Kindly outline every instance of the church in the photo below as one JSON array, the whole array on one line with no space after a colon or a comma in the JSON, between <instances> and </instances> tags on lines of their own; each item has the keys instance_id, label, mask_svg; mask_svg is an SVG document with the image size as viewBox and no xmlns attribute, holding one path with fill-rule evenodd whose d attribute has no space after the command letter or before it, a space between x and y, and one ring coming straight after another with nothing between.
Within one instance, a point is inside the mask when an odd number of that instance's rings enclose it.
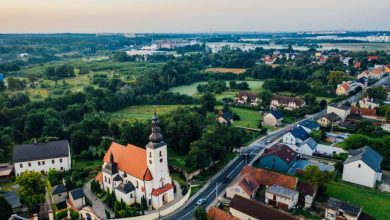
<instances>
[{"instance_id":1,"label":"church","mask_svg":"<svg viewBox=\"0 0 390 220\"><path fill-rule=\"evenodd\" d=\"M103 160L102 171L96 176L96 180L100 183L101 188L111 193L114 192L117 200L119 201L122 199L126 204L130 205L134 203L140 203L144 197L149 208L157 209L174 199L174 187L169 172L168 165L167 146L160 132L159 121L155 112L152 121L152 132L149 138L149 143L143 148L130 144L126 146L113 142L106 153Z\"/></svg>"}]
</instances>

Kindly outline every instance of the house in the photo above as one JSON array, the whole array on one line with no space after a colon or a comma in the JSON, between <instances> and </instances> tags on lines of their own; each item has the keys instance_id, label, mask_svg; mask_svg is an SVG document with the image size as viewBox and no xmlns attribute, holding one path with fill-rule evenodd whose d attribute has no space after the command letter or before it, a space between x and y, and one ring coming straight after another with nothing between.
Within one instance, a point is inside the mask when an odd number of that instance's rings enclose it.
<instances>
[{"instance_id":1,"label":"house","mask_svg":"<svg viewBox=\"0 0 390 220\"><path fill-rule=\"evenodd\" d=\"M302 99L298 97L292 97L286 96L274 95L272 98L270 108L273 109L282 108L286 110L292 110L300 108L304 106L305 105L305 101Z\"/></svg>"},{"instance_id":2,"label":"house","mask_svg":"<svg viewBox=\"0 0 390 220\"><path fill-rule=\"evenodd\" d=\"M276 58L272 57L268 57L268 56L264 58L264 63L268 65L273 65L276 60Z\"/></svg>"},{"instance_id":3,"label":"house","mask_svg":"<svg viewBox=\"0 0 390 220\"><path fill-rule=\"evenodd\" d=\"M269 204L273 206L281 208L287 210L292 208L296 206L298 202L299 192L274 184L265 191L265 203Z\"/></svg>"},{"instance_id":4,"label":"house","mask_svg":"<svg viewBox=\"0 0 390 220\"><path fill-rule=\"evenodd\" d=\"M331 126L331 125L342 121L340 117L337 114L333 112L323 115L319 120L318 118L317 123L322 127L326 127Z\"/></svg>"},{"instance_id":5,"label":"house","mask_svg":"<svg viewBox=\"0 0 390 220\"><path fill-rule=\"evenodd\" d=\"M297 220L297 218L291 216L285 213L269 207L253 200L250 200L237 195L231 201L229 210L232 215L240 219L261 220Z\"/></svg>"},{"instance_id":6,"label":"house","mask_svg":"<svg viewBox=\"0 0 390 220\"><path fill-rule=\"evenodd\" d=\"M236 96L235 100L237 104L244 105L246 105L257 106L260 100L255 93L246 91L240 91Z\"/></svg>"},{"instance_id":7,"label":"house","mask_svg":"<svg viewBox=\"0 0 390 220\"><path fill-rule=\"evenodd\" d=\"M380 68L381 67L377 68L373 68L372 70L370 70L368 78L379 79L383 77L385 73L384 68Z\"/></svg>"},{"instance_id":8,"label":"house","mask_svg":"<svg viewBox=\"0 0 390 220\"><path fill-rule=\"evenodd\" d=\"M362 212L362 207L354 204L336 199L331 197L328 200L325 211L325 219L330 220L340 220L338 219L347 220L357 220Z\"/></svg>"},{"instance_id":9,"label":"house","mask_svg":"<svg viewBox=\"0 0 390 220\"><path fill-rule=\"evenodd\" d=\"M369 62L375 60L379 60L379 56L368 56L367 58Z\"/></svg>"},{"instance_id":10,"label":"house","mask_svg":"<svg viewBox=\"0 0 390 220\"><path fill-rule=\"evenodd\" d=\"M349 63L352 58L351 57L347 57L342 60L342 61L345 66L349 66Z\"/></svg>"},{"instance_id":11,"label":"house","mask_svg":"<svg viewBox=\"0 0 390 220\"><path fill-rule=\"evenodd\" d=\"M117 199L122 200L129 205L136 203L141 204L141 198L144 197L149 208L157 209L174 199L174 189L169 172L168 165L167 145L163 140L160 130L158 117L155 112L152 121L152 132L149 138L149 143L143 148L130 144L126 146L113 142L104 156L102 168L102 174L98 174L96 178L99 182L104 190L115 193Z\"/></svg>"},{"instance_id":12,"label":"house","mask_svg":"<svg viewBox=\"0 0 390 220\"><path fill-rule=\"evenodd\" d=\"M20 203L20 198L16 191L12 191L3 194L4 199L6 200L11 207L13 211L13 213L19 212L21 210L22 206L21 201Z\"/></svg>"},{"instance_id":13,"label":"house","mask_svg":"<svg viewBox=\"0 0 390 220\"><path fill-rule=\"evenodd\" d=\"M334 113L339 116L342 121L344 122L349 114L350 114L351 108L350 110L350 106L340 104L336 104L335 102L335 104L327 106L327 112L328 114L333 112Z\"/></svg>"},{"instance_id":14,"label":"house","mask_svg":"<svg viewBox=\"0 0 390 220\"><path fill-rule=\"evenodd\" d=\"M344 166L343 171L342 180L345 181L373 188L376 186L377 181L380 181L382 177L381 164L383 157L380 155L370 147L367 146L356 150L350 150L348 157L344 162Z\"/></svg>"},{"instance_id":15,"label":"house","mask_svg":"<svg viewBox=\"0 0 390 220\"><path fill-rule=\"evenodd\" d=\"M299 126L290 131L284 135L283 134L282 141L283 143L289 145L290 147L292 146L296 146L301 144L311 136L309 134L303 127Z\"/></svg>"},{"instance_id":16,"label":"house","mask_svg":"<svg viewBox=\"0 0 390 220\"><path fill-rule=\"evenodd\" d=\"M347 96L352 92L357 91L355 90L359 87L363 88L364 86L361 84L355 81L343 81L342 83L337 85L336 92L337 95L340 96Z\"/></svg>"},{"instance_id":17,"label":"house","mask_svg":"<svg viewBox=\"0 0 390 220\"><path fill-rule=\"evenodd\" d=\"M358 101L359 102L354 105L357 106L360 108L369 109L373 109L379 107L379 104L373 101L375 100L373 99L368 98L370 97L366 97L362 99Z\"/></svg>"},{"instance_id":18,"label":"house","mask_svg":"<svg viewBox=\"0 0 390 220\"><path fill-rule=\"evenodd\" d=\"M220 116L217 119L218 122L222 124L232 124L233 122L233 114L230 112L226 112L224 113Z\"/></svg>"},{"instance_id":19,"label":"house","mask_svg":"<svg viewBox=\"0 0 390 220\"><path fill-rule=\"evenodd\" d=\"M361 68L361 62L355 62L354 64L354 68L358 68L357 69Z\"/></svg>"},{"instance_id":20,"label":"house","mask_svg":"<svg viewBox=\"0 0 390 220\"><path fill-rule=\"evenodd\" d=\"M266 125L274 127L282 125L283 115L280 111L276 110L274 110L269 113L266 114L263 118L263 124Z\"/></svg>"},{"instance_id":21,"label":"house","mask_svg":"<svg viewBox=\"0 0 390 220\"><path fill-rule=\"evenodd\" d=\"M61 202L66 202L67 196L67 192L68 192L66 188L63 184L59 184L59 185L54 186L51 188L51 192L52 202L54 204L63 203Z\"/></svg>"},{"instance_id":22,"label":"house","mask_svg":"<svg viewBox=\"0 0 390 220\"><path fill-rule=\"evenodd\" d=\"M57 141L53 141L40 143L26 144L18 145L14 147L13 156L13 160L15 172L16 175L20 175L23 171L31 171L40 172L44 174L48 172L50 169L54 169L58 171L68 171L71 167L71 157L69 144L68 140L61 140Z\"/></svg>"},{"instance_id":23,"label":"house","mask_svg":"<svg viewBox=\"0 0 390 220\"><path fill-rule=\"evenodd\" d=\"M297 126L300 127L302 127L306 132L310 134L313 130L319 130L320 126L319 124L313 121L309 120L305 120L300 122L299 122Z\"/></svg>"},{"instance_id":24,"label":"house","mask_svg":"<svg viewBox=\"0 0 390 220\"><path fill-rule=\"evenodd\" d=\"M9 163L3 163L1 164L0 165L0 182L4 180L8 180L11 176L13 169L13 165Z\"/></svg>"},{"instance_id":25,"label":"house","mask_svg":"<svg viewBox=\"0 0 390 220\"><path fill-rule=\"evenodd\" d=\"M297 152L302 155L306 155L311 156L317 151L317 147L318 145L314 139L310 137L311 138L306 139L303 143L295 147L297 148L295 148L296 152Z\"/></svg>"},{"instance_id":26,"label":"house","mask_svg":"<svg viewBox=\"0 0 390 220\"><path fill-rule=\"evenodd\" d=\"M291 189L295 189L298 181L297 177L290 176L275 172L259 168L255 168L250 166L245 166L242 170L238 179L231 183L226 189L226 197L232 199L234 195L238 195L249 199L254 198L256 192L260 186L269 187L275 184Z\"/></svg>"},{"instance_id":27,"label":"house","mask_svg":"<svg viewBox=\"0 0 390 220\"><path fill-rule=\"evenodd\" d=\"M207 219L214 220L239 220L239 218L233 216L229 213L227 213L220 209L216 207L211 207L208 211L207 215L208 215L209 218Z\"/></svg>"},{"instance_id":28,"label":"house","mask_svg":"<svg viewBox=\"0 0 390 220\"><path fill-rule=\"evenodd\" d=\"M374 108L361 108L354 106L352 106L351 109L351 114L354 114L362 116L376 116L376 109Z\"/></svg>"},{"instance_id":29,"label":"house","mask_svg":"<svg viewBox=\"0 0 390 220\"><path fill-rule=\"evenodd\" d=\"M71 204L71 206L79 210L84 206L86 205L85 199L85 195L84 192L82 188L77 188L79 189L75 189L69 192L69 200Z\"/></svg>"},{"instance_id":30,"label":"house","mask_svg":"<svg viewBox=\"0 0 390 220\"><path fill-rule=\"evenodd\" d=\"M287 172L291 166L296 161L298 154L294 151L288 146L287 145L278 143L268 149L265 149L264 153L262 154L258 160L258 164L262 167L263 167L281 172Z\"/></svg>"},{"instance_id":31,"label":"house","mask_svg":"<svg viewBox=\"0 0 390 220\"><path fill-rule=\"evenodd\" d=\"M306 209L311 207L313 203L315 197L318 191L318 187L316 186L314 186L306 182L298 181L297 188L296 190L299 192L299 200L302 200L304 204L304 208Z\"/></svg>"}]
</instances>

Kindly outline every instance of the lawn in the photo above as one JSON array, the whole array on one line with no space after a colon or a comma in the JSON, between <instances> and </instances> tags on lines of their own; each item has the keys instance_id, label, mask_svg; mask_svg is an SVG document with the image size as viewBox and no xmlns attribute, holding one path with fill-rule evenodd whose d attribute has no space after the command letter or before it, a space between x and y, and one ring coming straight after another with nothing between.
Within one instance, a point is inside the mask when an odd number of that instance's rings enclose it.
<instances>
[{"instance_id":1,"label":"lawn","mask_svg":"<svg viewBox=\"0 0 390 220\"><path fill-rule=\"evenodd\" d=\"M208 72L223 73L230 73L239 74L247 72L245 68L207 68L209 69L205 69L204 72Z\"/></svg>"},{"instance_id":2,"label":"lawn","mask_svg":"<svg viewBox=\"0 0 390 220\"><path fill-rule=\"evenodd\" d=\"M162 115L174 111L179 107L191 106L193 105L160 105L156 106L152 105L139 105L137 106L131 106L120 110L113 113L108 116L110 120L110 121L117 122L129 121L130 122L138 120L150 120L154 113L154 111L156 108L157 114Z\"/></svg>"},{"instance_id":3,"label":"lawn","mask_svg":"<svg viewBox=\"0 0 390 220\"><path fill-rule=\"evenodd\" d=\"M197 91L197 86L201 84L205 84L208 82L196 82L191 84L174 87L169 90L169 92L184 94L191 96L196 95ZM248 83L250 89L254 92L258 92L262 90L263 82L263 81L244 80ZM234 97L236 93L240 92L235 90L234 90L232 91L227 91L222 94L217 94L217 99L221 99L224 97ZM229 81L225 81L227 86L229 86ZM235 81L238 83L244 82L242 81ZM223 95L225 94L226 96Z\"/></svg>"},{"instance_id":4,"label":"lawn","mask_svg":"<svg viewBox=\"0 0 390 220\"><path fill-rule=\"evenodd\" d=\"M380 192L366 188L355 186L349 184L337 182L333 182L326 185L328 195L342 200L349 201L356 204L362 205L363 211L374 217L379 220L386 220L390 219L390 214L389 210L390 204L390 194L388 193Z\"/></svg>"},{"instance_id":5,"label":"lawn","mask_svg":"<svg viewBox=\"0 0 390 220\"><path fill-rule=\"evenodd\" d=\"M102 159L96 160L92 160L77 158L76 158L72 160L73 169L78 169L91 170L96 169L102 166L103 162L103 160Z\"/></svg>"},{"instance_id":6,"label":"lawn","mask_svg":"<svg viewBox=\"0 0 390 220\"><path fill-rule=\"evenodd\" d=\"M232 125L239 126L254 128L258 128L258 125L259 123L262 119L262 115L257 111L248 109L244 109L235 107L231 107L232 111L237 114L239 115L240 119L239 121L234 121Z\"/></svg>"}]
</instances>

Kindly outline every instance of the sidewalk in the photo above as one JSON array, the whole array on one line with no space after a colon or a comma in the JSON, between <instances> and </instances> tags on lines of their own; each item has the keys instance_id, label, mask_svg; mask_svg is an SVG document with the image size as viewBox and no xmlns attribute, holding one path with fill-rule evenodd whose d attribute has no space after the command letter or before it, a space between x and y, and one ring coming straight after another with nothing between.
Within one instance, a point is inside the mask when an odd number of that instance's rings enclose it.
<instances>
[{"instance_id":1,"label":"sidewalk","mask_svg":"<svg viewBox=\"0 0 390 220\"><path fill-rule=\"evenodd\" d=\"M103 219L106 219L105 209L106 211L107 209L110 213L111 217L114 217L114 214L110 208L104 203L103 203L101 199L100 199L91 191L90 182L88 182L84 185L83 189L86 196L91 200L92 204L92 208L96 214L98 216Z\"/></svg>"}]
</instances>

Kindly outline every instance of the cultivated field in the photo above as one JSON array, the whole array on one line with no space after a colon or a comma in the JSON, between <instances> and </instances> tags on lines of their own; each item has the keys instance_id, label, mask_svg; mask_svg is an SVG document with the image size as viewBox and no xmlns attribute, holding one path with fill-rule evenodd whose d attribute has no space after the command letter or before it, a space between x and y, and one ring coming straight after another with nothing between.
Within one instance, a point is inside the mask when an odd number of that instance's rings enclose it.
<instances>
[{"instance_id":1,"label":"cultivated field","mask_svg":"<svg viewBox=\"0 0 390 220\"><path fill-rule=\"evenodd\" d=\"M209 69L205 69L204 72L208 72L223 73L228 73L241 74L247 71L245 70L247 69L241 68L207 68Z\"/></svg>"}]
</instances>

